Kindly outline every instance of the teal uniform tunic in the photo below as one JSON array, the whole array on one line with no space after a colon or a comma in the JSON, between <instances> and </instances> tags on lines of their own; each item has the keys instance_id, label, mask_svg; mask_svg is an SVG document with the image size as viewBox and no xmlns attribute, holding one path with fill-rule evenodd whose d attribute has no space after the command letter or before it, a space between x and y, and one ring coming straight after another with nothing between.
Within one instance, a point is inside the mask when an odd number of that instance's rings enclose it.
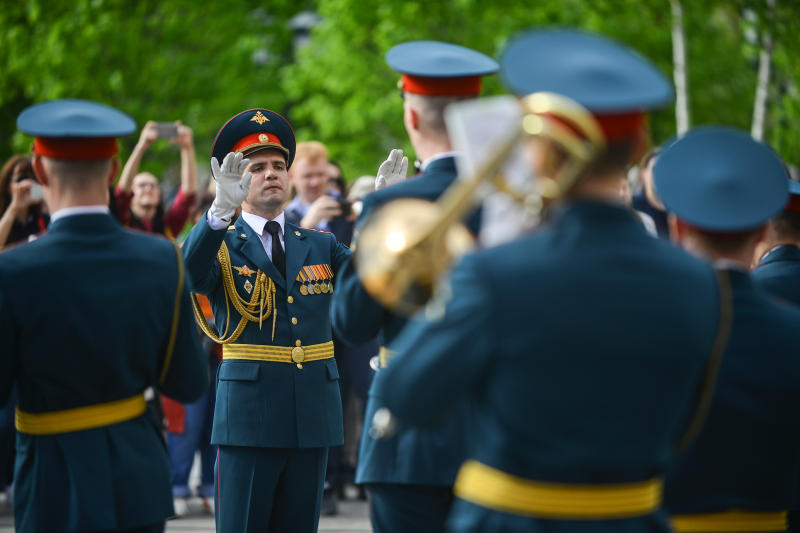
<instances>
[{"instance_id":1,"label":"teal uniform tunic","mask_svg":"<svg viewBox=\"0 0 800 533\"><path fill-rule=\"evenodd\" d=\"M342 413L336 362L333 358L304 362L301 369L294 363L228 358L223 346L224 359L219 367L212 437L212 443L221 447L217 465L217 522L220 531L250 531L265 527L264 520L272 520L270 530L280 530L291 523L294 531L310 531L316 527L320 510L316 490L321 494L327 447L343 444ZM235 289L243 300L249 300L259 271L264 272L275 284L273 316L265 316L262 323L248 322L241 335L231 346L243 344L280 347L311 346L332 341L329 313L331 293L302 294L299 274L304 267L313 268L319 277L330 274L328 281L338 291L336 275L351 253L330 234L301 228L286 223L284 227L286 279L282 277L268 257L258 236L241 217L228 229L212 230L204 217L191 231L183 247L187 267L193 281L192 290L208 296L214 312L215 322L222 329L227 322L231 333L241 317L232 305L227 305L217 253L223 243L227 246ZM270 511L273 501L285 503ZM299 502L311 498L311 508ZM317 449L316 455L309 456L308 449ZM276 515L286 523L276 522Z\"/></svg>"},{"instance_id":2,"label":"teal uniform tunic","mask_svg":"<svg viewBox=\"0 0 800 533\"><path fill-rule=\"evenodd\" d=\"M452 487L458 468L466 457L472 426L466 405L461 407L458 414L432 428L407 427L391 438L376 440L368 435L373 415L383 405L370 389L356 473L356 483L419 486ZM353 343L360 343L378 336L383 346L391 343L407 324L407 319L384 308L367 294L356 273L352 262L347 261L331 310L334 329L343 340ZM357 223L357 229L368 223L369 214L384 204L398 198L418 198L434 201L453 183L457 175L454 157L449 156L431 161L422 174L368 195L364 200L364 209ZM415 490L420 500L408 503L413 512L403 513L408 521L416 513L423 518L411 524L392 516L383 518L379 515L389 513L383 503L386 499L374 498L372 504L374 526L381 531L430 530L443 522L450 505L450 498L440 497L427 490ZM402 499L401 489L386 498ZM471 229L476 229L476 219L472 218Z\"/></svg>"},{"instance_id":3,"label":"teal uniform tunic","mask_svg":"<svg viewBox=\"0 0 800 533\"><path fill-rule=\"evenodd\" d=\"M800 307L800 247L789 245L782 245L772 250L764 256L752 272L752 279L755 284L769 292L774 297ZM796 510L800 507L800 494L789 515L791 531L800 530L800 511Z\"/></svg>"},{"instance_id":4,"label":"teal uniform tunic","mask_svg":"<svg viewBox=\"0 0 800 533\"><path fill-rule=\"evenodd\" d=\"M466 398L472 398L477 409L470 458L489 467L531 481L560 484L595 485L635 483L659 477L694 411L695 398L716 334L719 311L716 277L710 267L663 242L650 237L630 210L610 204L579 201L557 212L548 228L511 243L463 257L431 305L426 318L413 321L391 346L397 353L391 364L375 378L374 391L402 423L423 427L445 418ZM511 511L458 498L447 525L452 531L668 531L664 514L656 509L629 518L583 519L562 515L558 519Z\"/></svg>"},{"instance_id":5,"label":"teal uniform tunic","mask_svg":"<svg viewBox=\"0 0 800 533\"><path fill-rule=\"evenodd\" d=\"M767 253L761 260L753 271L752 276L755 283L777 297L796 305L800 306L800 247L789 245L781 245Z\"/></svg>"},{"instance_id":6,"label":"teal uniform tunic","mask_svg":"<svg viewBox=\"0 0 800 533\"><path fill-rule=\"evenodd\" d=\"M749 274L742 271L730 270L733 306L733 318L730 337L719 368L711 408L704 426L695 440L668 471L665 484L664 504L672 515L706 514L733 510L785 512L793 506L800 478L800 422L795 414L800 400L800 311L792 306L774 301L768 293L755 286Z\"/></svg>"},{"instance_id":7,"label":"teal uniform tunic","mask_svg":"<svg viewBox=\"0 0 800 533\"><path fill-rule=\"evenodd\" d=\"M45 237L3 253L0 259L0 335L4 344L0 357L0 404L7 398L13 382L18 386L20 410L29 413L46 413L130 398L155 385L167 396L186 403L200 396L208 385L207 365L196 334L187 287L182 291L174 348L164 381L159 384L172 323L180 256L167 240L125 230L107 214L86 214L61 217L51 224ZM62 532L129 529L157 524L173 514L169 463L159 422L146 415L103 427L53 435L32 435L20 432L17 437L15 519L17 532Z\"/></svg>"}]
</instances>

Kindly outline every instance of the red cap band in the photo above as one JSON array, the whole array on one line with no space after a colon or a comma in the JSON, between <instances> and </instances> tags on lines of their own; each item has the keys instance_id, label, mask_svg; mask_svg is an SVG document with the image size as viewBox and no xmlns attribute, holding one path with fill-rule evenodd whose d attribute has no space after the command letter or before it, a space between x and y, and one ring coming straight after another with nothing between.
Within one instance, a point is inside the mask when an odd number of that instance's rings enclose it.
<instances>
[{"instance_id":1,"label":"red cap band","mask_svg":"<svg viewBox=\"0 0 800 533\"><path fill-rule=\"evenodd\" d=\"M117 139L113 137L81 138L46 137L36 137L34 141L34 153L43 156L60 159L103 159L112 157L118 153Z\"/></svg>"},{"instance_id":2,"label":"red cap band","mask_svg":"<svg viewBox=\"0 0 800 533\"><path fill-rule=\"evenodd\" d=\"M451 96L478 95L481 91L481 76L449 77L427 77L402 74L402 91L418 94L432 96Z\"/></svg>"},{"instance_id":3,"label":"red cap band","mask_svg":"<svg viewBox=\"0 0 800 533\"><path fill-rule=\"evenodd\" d=\"M255 148L264 147L273 147L282 151L288 155L288 149L281 145L279 137L271 133L260 132L248 135L241 139L233 146L232 151L235 152L246 152Z\"/></svg>"},{"instance_id":4,"label":"red cap band","mask_svg":"<svg viewBox=\"0 0 800 533\"><path fill-rule=\"evenodd\" d=\"M596 114L594 115L604 134L607 141L613 141L628 137L634 137L641 131L645 124L645 117L644 113L638 111L633 113L613 114Z\"/></svg>"},{"instance_id":5,"label":"red cap band","mask_svg":"<svg viewBox=\"0 0 800 533\"><path fill-rule=\"evenodd\" d=\"M800 195L790 194L789 200L784 208L787 211L800 212Z\"/></svg>"}]
</instances>

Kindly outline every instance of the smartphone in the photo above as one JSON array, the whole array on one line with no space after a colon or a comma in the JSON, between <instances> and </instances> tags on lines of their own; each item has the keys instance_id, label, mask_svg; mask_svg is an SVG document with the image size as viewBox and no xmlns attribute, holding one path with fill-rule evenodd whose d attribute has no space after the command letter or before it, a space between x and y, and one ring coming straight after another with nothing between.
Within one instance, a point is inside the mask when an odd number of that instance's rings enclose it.
<instances>
[{"instance_id":1,"label":"smartphone","mask_svg":"<svg viewBox=\"0 0 800 533\"><path fill-rule=\"evenodd\" d=\"M158 138L167 139L172 139L177 137L177 125L171 122L157 122L156 126Z\"/></svg>"},{"instance_id":2,"label":"smartphone","mask_svg":"<svg viewBox=\"0 0 800 533\"><path fill-rule=\"evenodd\" d=\"M341 210L341 216L346 217L350 216L352 212L352 205L349 201L342 199L337 199Z\"/></svg>"},{"instance_id":3,"label":"smartphone","mask_svg":"<svg viewBox=\"0 0 800 533\"><path fill-rule=\"evenodd\" d=\"M40 184L36 183L31 186L29 190L29 198L31 202L40 202L44 200L43 188Z\"/></svg>"}]
</instances>

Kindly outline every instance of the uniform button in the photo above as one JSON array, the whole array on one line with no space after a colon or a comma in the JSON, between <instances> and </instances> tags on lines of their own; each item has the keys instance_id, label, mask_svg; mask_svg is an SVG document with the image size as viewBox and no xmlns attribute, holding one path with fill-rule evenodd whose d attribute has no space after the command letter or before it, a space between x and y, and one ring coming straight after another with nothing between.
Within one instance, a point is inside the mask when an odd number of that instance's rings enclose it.
<instances>
[{"instance_id":1,"label":"uniform button","mask_svg":"<svg viewBox=\"0 0 800 533\"><path fill-rule=\"evenodd\" d=\"M296 317L292 317L291 320L292 324L295 325L298 323L298 319Z\"/></svg>"},{"instance_id":2,"label":"uniform button","mask_svg":"<svg viewBox=\"0 0 800 533\"><path fill-rule=\"evenodd\" d=\"M296 340L296 346L301 346L301 340L297 339L299 340Z\"/></svg>"},{"instance_id":3,"label":"uniform button","mask_svg":"<svg viewBox=\"0 0 800 533\"><path fill-rule=\"evenodd\" d=\"M292 296L288 296L287 300L289 304L293 303L294 300Z\"/></svg>"}]
</instances>

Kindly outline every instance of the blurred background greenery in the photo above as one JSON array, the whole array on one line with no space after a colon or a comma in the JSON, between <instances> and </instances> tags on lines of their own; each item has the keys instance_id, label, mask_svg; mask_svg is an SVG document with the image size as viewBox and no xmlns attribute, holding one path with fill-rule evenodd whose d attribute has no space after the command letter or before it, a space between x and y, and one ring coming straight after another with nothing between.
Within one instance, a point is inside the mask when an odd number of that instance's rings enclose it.
<instances>
[{"instance_id":1,"label":"blurred background greenery","mask_svg":"<svg viewBox=\"0 0 800 533\"><path fill-rule=\"evenodd\" d=\"M668 76L673 76L670 0L430 0L422 2L391 0L288 0L205 2L182 0L2 0L0 46L0 159L29 150L32 141L16 131L15 118L24 107L43 100L68 97L91 99L111 105L133 115L140 127L148 120L180 120L194 129L201 178L208 175L209 147L219 127L231 116L247 108L266 106L291 120L299 140L317 139L325 143L349 180L373 172L393 147L412 151L402 126L402 104L397 87L398 74L387 67L383 58L389 47L406 40L435 39L466 45L498 58L508 39L523 29L544 25L569 25L596 31L621 40L653 59ZM765 0L683 0L691 124L723 123L750 130L757 81L758 59L765 34L771 35L775 42L764 136L790 164L800 165L800 1L779 0L771 18ZM141 168L177 183L178 149L161 141L152 147ZM653 143L661 143L675 134L674 109L658 112L652 119ZM484 94L504 93L501 81L494 76L484 83ZM125 160L139 133L123 140L121 157Z\"/></svg>"}]
</instances>

